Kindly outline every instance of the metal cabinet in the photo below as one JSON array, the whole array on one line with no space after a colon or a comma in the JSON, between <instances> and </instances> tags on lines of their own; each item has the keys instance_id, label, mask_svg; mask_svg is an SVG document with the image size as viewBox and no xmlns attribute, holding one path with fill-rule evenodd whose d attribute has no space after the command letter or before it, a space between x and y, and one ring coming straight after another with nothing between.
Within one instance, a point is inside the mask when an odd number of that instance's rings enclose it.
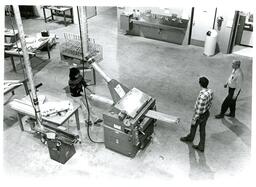
<instances>
[{"instance_id":1,"label":"metal cabinet","mask_svg":"<svg viewBox=\"0 0 256 187\"><path fill-rule=\"evenodd\" d=\"M128 30L132 29L132 25L130 21L130 20L132 16L132 14L121 14L120 17L120 26L121 30L126 31L130 31Z\"/></svg>"}]
</instances>

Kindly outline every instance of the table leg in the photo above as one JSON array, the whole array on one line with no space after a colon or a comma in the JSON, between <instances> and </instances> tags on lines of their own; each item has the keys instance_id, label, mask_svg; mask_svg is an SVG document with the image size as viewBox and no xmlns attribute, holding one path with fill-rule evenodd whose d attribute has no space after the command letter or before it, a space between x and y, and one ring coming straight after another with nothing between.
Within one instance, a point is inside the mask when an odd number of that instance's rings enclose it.
<instances>
[{"instance_id":1,"label":"table leg","mask_svg":"<svg viewBox=\"0 0 256 187\"><path fill-rule=\"evenodd\" d=\"M13 67L14 72L16 72L16 69L14 59L12 55L9 57L11 58L11 62Z\"/></svg>"},{"instance_id":2,"label":"table leg","mask_svg":"<svg viewBox=\"0 0 256 187\"><path fill-rule=\"evenodd\" d=\"M63 13L65 26L67 26L66 19L66 15L64 10Z\"/></svg>"},{"instance_id":3,"label":"table leg","mask_svg":"<svg viewBox=\"0 0 256 187\"><path fill-rule=\"evenodd\" d=\"M71 19L71 23L74 23L73 12L73 8L70 9Z\"/></svg>"},{"instance_id":4,"label":"table leg","mask_svg":"<svg viewBox=\"0 0 256 187\"><path fill-rule=\"evenodd\" d=\"M46 14L45 9L44 7L43 10L43 11L45 23L47 22Z\"/></svg>"},{"instance_id":5,"label":"table leg","mask_svg":"<svg viewBox=\"0 0 256 187\"><path fill-rule=\"evenodd\" d=\"M17 113L17 116L19 123L21 131L24 131L24 129L22 121L22 115L19 113Z\"/></svg>"},{"instance_id":6,"label":"table leg","mask_svg":"<svg viewBox=\"0 0 256 187\"><path fill-rule=\"evenodd\" d=\"M95 70L96 69L92 68L93 78L93 85L96 85L96 75Z\"/></svg>"},{"instance_id":7,"label":"table leg","mask_svg":"<svg viewBox=\"0 0 256 187\"><path fill-rule=\"evenodd\" d=\"M54 20L53 11L51 8L51 16L52 20Z\"/></svg>"},{"instance_id":8,"label":"table leg","mask_svg":"<svg viewBox=\"0 0 256 187\"><path fill-rule=\"evenodd\" d=\"M23 82L23 83L25 90L27 96L29 93L27 82L29 80L25 79Z\"/></svg>"},{"instance_id":9,"label":"table leg","mask_svg":"<svg viewBox=\"0 0 256 187\"><path fill-rule=\"evenodd\" d=\"M79 115L78 108L75 112L76 123L77 125L77 129L80 130L80 126Z\"/></svg>"},{"instance_id":10,"label":"table leg","mask_svg":"<svg viewBox=\"0 0 256 187\"><path fill-rule=\"evenodd\" d=\"M47 42L47 49L48 57L50 60L50 51L49 42Z\"/></svg>"}]
</instances>

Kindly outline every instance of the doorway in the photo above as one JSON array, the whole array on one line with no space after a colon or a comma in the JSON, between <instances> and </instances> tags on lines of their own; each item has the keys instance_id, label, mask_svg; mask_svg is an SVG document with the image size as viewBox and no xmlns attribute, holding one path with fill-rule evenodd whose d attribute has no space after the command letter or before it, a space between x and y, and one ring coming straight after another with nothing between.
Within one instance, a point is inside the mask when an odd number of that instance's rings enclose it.
<instances>
[{"instance_id":1,"label":"doorway","mask_svg":"<svg viewBox=\"0 0 256 187\"><path fill-rule=\"evenodd\" d=\"M212 29L214 24L215 20L216 9L211 7L207 7L201 8L202 7L197 7L195 8L194 9L194 14L192 26L191 43L193 45L199 46L203 47L204 45L206 34L208 31Z\"/></svg>"},{"instance_id":2,"label":"doorway","mask_svg":"<svg viewBox=\"0 0 256 187\"><path fill-rule=\"evenodd\" d=\"M253 14L250 12L240 11L236 11L236 15L238 15L234 17L238 20L234 23L236 23L236 25L233 25L234 32L233 33L233 37L234 39L230 47L230 53L236 54L244 56L253 57Z\"/></svg>"}]
</instances>

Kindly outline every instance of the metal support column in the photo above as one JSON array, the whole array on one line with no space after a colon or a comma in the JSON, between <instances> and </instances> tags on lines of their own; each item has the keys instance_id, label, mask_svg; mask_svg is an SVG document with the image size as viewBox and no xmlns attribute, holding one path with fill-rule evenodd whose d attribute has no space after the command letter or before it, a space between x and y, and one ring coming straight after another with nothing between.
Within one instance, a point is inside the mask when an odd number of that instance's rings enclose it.
<instances>
[{"instance_id":1,"label":"metal support column","mask_svg":"<svg viewBox=\"0 0 256 187\"><path fill-rule=\"evenodd\" d=\"M191 12L190 21L189 32L188 41L188 45L192 44L191 43L192 30L194 18L194 7L192 7Z\"/></svg>"},{"instance_id":2,"label":"metal support column","mask_svg":"<svg viewBox=\"0 0 256 187\"><path fill-rule=\"evenodd\" d=\"M30 85L32 100L34 101L30 101L33 103L35 110L36 119L37 119L38 128L42 130L44 129L41 122L42 122L42 118L40 112L38 99L34 83L33 78L32 70L27 49L25 40L25 36L22 22L18 5L13 5L14 13L18 30L20 38L21 45L23 54L25 67L28 79Z\"/></svg>"},{"instance_id":3,"label":"metal support column","mask_svg":"<svg viewBox=\"0 0 256 187\"><path fill-rule=\"evenodd\" d=\"M86 7L84 6L79 6L78 9L79 20L80 26L80 33L82 48L83 60L85 60L84 58L89 55L88 48L88 31L87 18Z\"/></svg>"}]
</instances>

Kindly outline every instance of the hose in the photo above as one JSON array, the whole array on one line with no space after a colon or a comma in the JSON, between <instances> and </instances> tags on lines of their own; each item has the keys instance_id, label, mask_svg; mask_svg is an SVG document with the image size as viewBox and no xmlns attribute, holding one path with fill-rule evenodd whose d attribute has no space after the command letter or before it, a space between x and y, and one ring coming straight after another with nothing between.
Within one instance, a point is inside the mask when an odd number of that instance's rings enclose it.
<instances>
[{"instance_id":1,"label":"hose","mask_svg":"<svg viewBox=\"0 0 256 187\"><path fill-rule=\"evenodd\" d=\"M92 122L91 123L90 116L90 110L88 101L86 93L86 91L84 88L85 98L87 108L86 106L88 114L88 117L86 122L87 124L87 134L90 141L94 143L105 143L103 141L101 142L93 140L90 135L90 126Z\"/></svg>"}]
</instances>

